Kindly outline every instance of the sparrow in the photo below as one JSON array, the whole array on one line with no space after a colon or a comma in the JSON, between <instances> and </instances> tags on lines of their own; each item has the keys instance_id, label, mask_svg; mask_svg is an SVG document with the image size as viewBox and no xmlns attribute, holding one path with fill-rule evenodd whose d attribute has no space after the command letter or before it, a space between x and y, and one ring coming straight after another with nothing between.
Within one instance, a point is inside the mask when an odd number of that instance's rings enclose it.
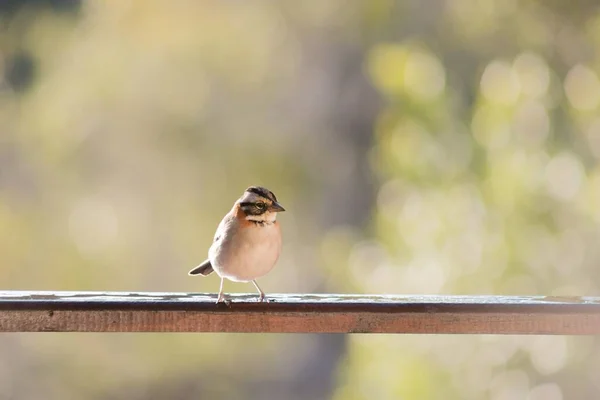
<instances>
[{"instance_id":1,"label":"sparrow","mask_svg":"<svg viewBox=\"0 0 600 400\"><path fill-rule=\"evenodd\" d=\"M282 244L282 237L279 224L276 220L277 213L285 211L284 207L278 203L277 199L273 192L263 187L257 186L252 186L247 188L219 224L208 252L208 259L190 271L188 275L198 275L207 276L214 271L221 279L217 303L222 302L228 303L224 296L223 289L224 280L228 279L235 282L252 282L259 293L259 302L265 301L265 294L258 285L256 280L271 271L275 265L280 255Z\"/></svg>"}]
</instances>

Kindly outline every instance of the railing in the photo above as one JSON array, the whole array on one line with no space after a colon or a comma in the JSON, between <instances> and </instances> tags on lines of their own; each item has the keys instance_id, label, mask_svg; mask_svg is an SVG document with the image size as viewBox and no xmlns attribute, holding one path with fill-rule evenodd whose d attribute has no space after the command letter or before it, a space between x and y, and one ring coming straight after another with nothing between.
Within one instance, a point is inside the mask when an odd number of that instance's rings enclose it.
<instances>
[{"instance_id":1,"label":"railing","mask_svg":"<svg viewBox=\"0 0 600 400\"><path fill-rule=\"evenodd\" d=\"M211 294L175 293L87 292L40 292L0 291L0 332L254 332L277 333L387 333L436 334L537 334L600 335L600 298L584 297L430 296L344 295L282 294L269 296L270 303L258 303L255 295L232 295L230 304L215 304L216 296Z\"/></svg>"}]
</instances>

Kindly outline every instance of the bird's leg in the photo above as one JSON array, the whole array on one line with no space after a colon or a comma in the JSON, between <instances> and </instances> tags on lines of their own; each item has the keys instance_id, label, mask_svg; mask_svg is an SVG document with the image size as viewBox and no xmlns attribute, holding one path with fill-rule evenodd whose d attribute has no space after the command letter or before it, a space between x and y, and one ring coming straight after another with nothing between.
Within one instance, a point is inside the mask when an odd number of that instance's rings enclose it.
<instances>
[{"instance_id":1,"label":"bird's leg","mask_svg":"<svg viewBox=\"0 0 600 400\"><path fill-rule=\"evenodd\" d=\"M268 303L268 299L265 298L265 294L258 285L256 281L257 280L252 280L252 282L260 294L259 298L259 302L267 301Z\"/></svg>"},{"instance_id":2,"label":"bird's leg","mask_svg":"<svg viewBox=\"0 0 600 400\"><path fill-rule=\"evenodd\" d=\"M217 304L222 301L223 302L227 305L229 305L229 301L225 299L224 293L223 290L224 282L224 278L221 278L220 288L219 290L217 302L216 302Z\"/></svg>"}]
</instances>

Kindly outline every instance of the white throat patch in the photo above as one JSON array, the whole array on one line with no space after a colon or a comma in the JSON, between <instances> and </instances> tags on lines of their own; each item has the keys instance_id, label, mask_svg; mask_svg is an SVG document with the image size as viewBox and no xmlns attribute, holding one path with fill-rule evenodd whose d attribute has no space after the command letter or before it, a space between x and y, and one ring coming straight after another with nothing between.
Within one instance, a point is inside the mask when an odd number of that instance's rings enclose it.
<instances>
[{"instance_id":1,"label":"white throat patch","mask_svg":"<svg viewBox=\"0 0 600 400\"><path fill-rule=\"evenodd\" d=\"M264 223L270 224L276 221L276 219L277 213L268 211L266 211L266 212L260 215L247 215L245 219L251 221L255 222Z\"/></svg>"}]
</instances>

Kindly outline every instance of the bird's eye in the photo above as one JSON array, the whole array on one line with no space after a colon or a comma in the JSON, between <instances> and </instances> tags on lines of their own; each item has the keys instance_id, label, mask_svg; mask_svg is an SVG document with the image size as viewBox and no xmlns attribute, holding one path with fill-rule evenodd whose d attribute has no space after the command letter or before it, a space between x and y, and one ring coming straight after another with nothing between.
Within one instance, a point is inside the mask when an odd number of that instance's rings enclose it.
<instances>
[{"instance_id":1,"label":"bird's eye","mask_svg":"<svg viewBox=\"0 0 600 400\"><path fill-rule=\"evenodd\" d=\"M259 202L255 204L256 208L259 210L264 210L266 208L266 204L263 202Z\"/></svg>"}]
</instances>

